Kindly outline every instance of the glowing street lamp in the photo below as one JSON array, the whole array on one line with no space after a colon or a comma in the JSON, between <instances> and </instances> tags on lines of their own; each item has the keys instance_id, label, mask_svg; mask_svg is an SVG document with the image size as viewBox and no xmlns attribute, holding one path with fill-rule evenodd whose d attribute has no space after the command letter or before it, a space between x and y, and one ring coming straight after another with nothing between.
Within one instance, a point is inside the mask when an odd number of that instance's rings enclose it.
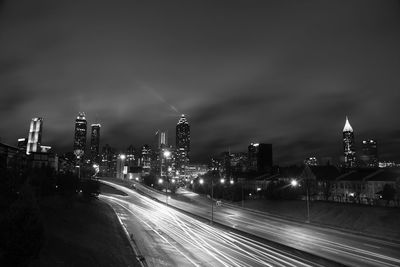
<instances>
[{"instance_id":1,"label":"glowing street lamp","mask_svg":"<svg viewBox=\"0 0 400 267\"><path fill-rule=\"evenodd\" d=\"M234 184L234 180L230 180L230 184L233 185Z\"/></svg>"},{"instance_id":2,"label":"glowing street lamp","mask_svg":"<svg viewBox=\"0 0 400 267\"><path fill-rule=\"evenodd\" d=\"M161 184L163 183L163 179L161 178L159 178L158 183Z\"/></svg>"},{"instance_id":3,"label":"glowing street lamp","mask_svg":"<svg viewBox=\"0 0 400 267\"><path fill-rule=\"evenodd\" d=\"M309 197L309 193L308 186L306 186L306 195L307 211L307 218L306 222L309 223L310 221L310 212ZM290 183L292 187L296 187L300 186L298 181L296 179L292 179Z\"/></svg>"},{"instance_id":4,"label":"glowing street lamp","mask_svg":"<svg viewBox=\"0 0 400 267\"><path fill-rule=\"evenodd\" d=\"M97 177L96 176L99 172L99 165L97 164L93 164L93 167L95 171L95 175L94 173L93 177Z\"/></svg>"},{"instance_id":5,"label":"glowing street lamp","mask_svg":"<svg viewBox=\"0 0 400 267\"><path fill-rule=\"evenodd\" d=\"M162 154L166 161L171 156L171 152L169 150L165 150ZM166 176L167 182L167 184L165 189L166 191L166 203L168 206L168 187L169 183L168 176L168 172ZM160 161L160 177L162 177L162 158ZM170 172L172 171L172 168L169 167L167 170Z\"/></svg>"},{"instance_id":6,"label":"glowing street lamp","mask_svg":"<svg viewBox=\"0 0 400 267\"><path fill-rule=\"evenodd\" d=\"M214 182L212 177L211 179L211 224L213 224L213 217L214 209L213 204L214 206L213 200L214 202L213 192ZM220 181L221 184L224 184L225 180L224 178L221 178ZM205 181L201 178L199 181L200 184L202 185L204 182Z\"/></svg>"}]
</instances>

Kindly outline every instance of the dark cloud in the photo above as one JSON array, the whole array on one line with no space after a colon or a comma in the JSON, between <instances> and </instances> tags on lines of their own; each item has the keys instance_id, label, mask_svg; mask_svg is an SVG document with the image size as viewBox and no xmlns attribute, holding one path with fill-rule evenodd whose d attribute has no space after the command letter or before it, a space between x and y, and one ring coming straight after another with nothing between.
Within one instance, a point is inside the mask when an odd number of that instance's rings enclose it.
<instances>
[{"instance_id":1,"label":"dark cloud","mask_svg":"<svg viewBox=\"0 0 400 267\"><path fill-rule=\"evenodd\" d=\"M1 138L11 144L19 137L27 135L30 117L44 116L44 142L63 152L72 147L74 120L79 111L86 111L89 123L100 122L102 142L123 149L132 143L137 146L153 142L153 134L158 129L168 129L171 144L175 141L175 126L181 112L187 114L192 127L192 152L195 160L200 160L224 150L245 151L249 142L273 142L275 162L295 162L309 155L338 157L342 153L341 134L345 116L349 116L358 140L373 136L379 140L379 151L387 158L399 159L398 124L395 120L400 96L400 22L399 3L392 1L306 1L235 1L167 2L82 0L61 2L48 0L33 1L15 0L1 2L0 34Z\"/></svg>"}]
</instances>

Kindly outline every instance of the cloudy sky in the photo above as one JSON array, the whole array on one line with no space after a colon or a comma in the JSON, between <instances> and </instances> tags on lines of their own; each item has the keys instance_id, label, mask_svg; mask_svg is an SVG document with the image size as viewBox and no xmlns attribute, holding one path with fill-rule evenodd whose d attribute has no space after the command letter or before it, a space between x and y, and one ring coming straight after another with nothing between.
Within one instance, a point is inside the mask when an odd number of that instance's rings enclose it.
<instances>
[{"instance_id":1,"label":"cloudy sky","mask_svg":"<svg viewBox=\"0 0 400 267\"><path fill-rule=\"evenodd\" d=\"M175 126L181 113L187 114L192 129L192 156L194 160L206 160L208 156L225 150L246 151L249 142L273 143L275 162L283 164L297 162L308 156L314 156L339 158L342 153L341 132L348 114L358 145L364 137L378 139L380 157L384 159L400 160L400 7L399 1L170 1L73 0L65 1L43 0L0 0L0 137L2 142L15 145L17 138L27 136L30 119L37 116L44 117L43 143L52 146L59 152L72 151L74 123L78 111L85 111L89 123L101 122L101 141L122 150L130 144L137 146L152 142L156 129L168 129L172 145L175 139Z\"/></svg>"}]
</instances>

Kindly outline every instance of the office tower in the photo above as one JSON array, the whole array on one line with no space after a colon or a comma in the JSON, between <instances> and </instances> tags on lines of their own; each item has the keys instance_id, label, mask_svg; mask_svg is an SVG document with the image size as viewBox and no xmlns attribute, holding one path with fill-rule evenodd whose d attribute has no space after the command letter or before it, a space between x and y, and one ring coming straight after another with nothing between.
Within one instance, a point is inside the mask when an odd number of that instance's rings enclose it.
<instances>
[{"instance_id":1,"label":"office tower","mask_svg":"<svg viewBox=\"0 0 400 267\"><path fill-rule=\"evenodd\" d=\"M100 131L101 125L99 124L92 124L91 127L91 144L90 148L91 158L92 162L97 163L99 163L99 154L100 136Z\"/></svg>"},{"instance_id":2,"label":"office tower","mask_svg":"<svg viewBox=\"0 0 400 267\"><path fill-rule=\"evenodd\" d=\"M31 122L30 127L26 152L26 154L30 154L32 152L39 152L41 143L43 120L42 118L33 118Z\"/></svg>"},{"instance_id":3,"label":"office tower","mask_svg":"<svg viewBox=\"0 0 400 267\"><path fill-rule=\"evenodd\" d=\"M168 133L165 131L160 131L158 130L155 135L156 139L156 144L155 144L158 149L164 148L168 146Z\"/></svg>"},{"instance_id":4,"label":"office tower","mask_svg":"<svg viewBox=\"0 0 400 267\"><path fill-rule=\"evenodd\" d=\"M362 143L362 152L361 161L364 167L378 168L378 158L377 141L372 139L368 139L370 140L363 140Z\"/></svg>"},{"instance_id":5,"label":"office tower","mask_svg":"<svg viewBox=\"0 0 400 267\"><path fill-rule=\"evenodd\" d=\"M107 177L113 176L113 167L114 151L109 144L106 144L106 145L102 147L101 157L100 170L103 176L109 176Z\"/></svg>"},{"instance_id":6,"label":"office tower","mask_svg":"<svg viewBox=\"0 0 400 267\"><path fill-rule=\"evenodd\" d=\"M352 128L346 115L346 120L345 125L343 129L343 136L344 156L344 166L347 168L351 168L356 166L355 148L354 145L354 133Z\"/></svg>"},{"instance_id":7,"label":"office tower","mask_svg":"<svg viewBox=\"0 0 400 267\"><path fill-rule=\"evenodd\" d=\"M151 169L152 151L150 146L146 144L142 146L141 154L140 165L142 168L143 174L147 175L150 174Z\"/></svg>"},{"instance_id":8,"label":"office tower","mask_svg":"<svg viewBox=\"0 0 400 267\"><path fill-rule=\"evenodd\" d=\"M135 149L133 145L131 145L127 148L126 153L126 163L129 168L136 167L137 165L135 159L136 159L135 154Z\"/></svg>"},{"instance_id":9,"label":"office tower","mask_svg":"<svg viewBox=\"0 0 400 267\"><path fill-rule=\"evenodd\" d=\"M181 117L178 122L176 128L176 164L177 170L180 174L184 175L185 171L185 167L187 166L189 162L190 146L190 126L185 116L182 113Z\"/></svg>"},{"instance_id":10,"label":"office tower","mask_svg":"<svg viewBox=\"0 0 400 267\"><path fill-rule=\"evenodd\" d=\"M85 116L85 115L82 111L77 117L75 123L75 132L73 150L74 148L74 153L77 153L79 151L83 154L85 150L86 146L87 126L87 122Z\"/></svg>"},{"instance_id":11,"label":"office tower","mask_svg":"<svg viewBox=\"0 0 400 267\"><path fill-rule=\"evenodd\" d=\"M262 173L271 173L272 171L273 160L272 155L272 144L255 143L251 143L248 147L248 170L253 171L255 171L261 174Z\"/></svg>"},{"instance_id":12,"label":"office tower","mask_svg":"<svg viewBox=\"0 0 400 267\"><path fill-rule=\"evenodd\" d=\"M18 147L21 151L25 151L25 153L27 149L28 139L26 138L19 138L18 141L18 145L17 145Z\"/></svg>"}]
</instances>

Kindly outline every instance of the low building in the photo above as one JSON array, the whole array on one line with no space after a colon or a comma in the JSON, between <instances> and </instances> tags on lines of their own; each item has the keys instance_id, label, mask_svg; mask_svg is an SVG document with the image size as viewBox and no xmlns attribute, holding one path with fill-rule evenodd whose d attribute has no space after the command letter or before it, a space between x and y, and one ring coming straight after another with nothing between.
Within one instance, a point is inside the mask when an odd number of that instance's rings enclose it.
<instances>
[{"instance_id":1,"label":"low building","mask_svg":"<svg viewBox=\"0 0 400 267\"><path fill-rule=\"evenodd\" d=\"M18 147L11 146L3 143L0 143L0 168L4 168L5 169L10 167L13 160L19 154L20 150Z\"/></svg>"}]
</instances>

